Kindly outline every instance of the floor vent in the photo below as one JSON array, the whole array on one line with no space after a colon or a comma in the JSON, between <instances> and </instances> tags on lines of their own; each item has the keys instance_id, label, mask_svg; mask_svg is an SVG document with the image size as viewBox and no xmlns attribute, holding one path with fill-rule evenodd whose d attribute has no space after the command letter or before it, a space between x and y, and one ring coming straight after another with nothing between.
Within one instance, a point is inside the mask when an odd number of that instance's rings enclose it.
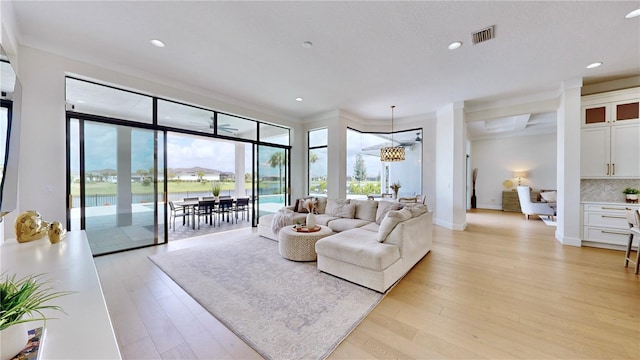
<instances>
[{"instance_id":1,"label":"floor vent","mask_svg":"<svg viewBox=\"0 0 640 360\"><path fill-rule=\"evenodd\" d=\"M479 43L493 39L495 35L495 26L493 25L491 26L486 28L478 31L474 33L472 33L472 42L474 45Z\"/></svg>"}]
</instances>

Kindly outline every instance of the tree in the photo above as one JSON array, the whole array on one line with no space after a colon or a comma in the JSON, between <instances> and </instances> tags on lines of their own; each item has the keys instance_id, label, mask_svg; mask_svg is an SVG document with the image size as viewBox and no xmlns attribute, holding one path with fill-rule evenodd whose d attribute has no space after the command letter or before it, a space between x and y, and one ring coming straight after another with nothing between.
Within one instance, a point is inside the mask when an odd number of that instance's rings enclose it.
<instances>
[{"instance_id":1,"label":"tree","mask_svg":"<svg viewBox=\"0 0 640 360\"><path fill-rule=\"evenodd\" d=\"M279 151L274 153L273 153L270 158L267 162L267 165L272 166L270 167L274 168L278 167L279 171L279 188L282 189L282 168L285 164L286 160L284 151Z\"/></svg>"},{"instance_id":2,"label":"tree","mask_svg":"<svg viewBox=\"0 0 640 360\"><path fill-rule=\"evenodd\" d=\"M204 172L201 170L200 169L197 173L198 179L200 182L203 182Z\"/></svg>"},{"instance_id":3,"label":"tree","mask_svg":"<svg viewBox=\"0 0 640 360\"><path fill-rule=\"evenodd\" d=\"M354 166L354 178L360 185L360 182L366 180L367 175L366 172L366 165L363 158L361 154L357 154Z\"/></svg>"},{"instance_id":4,"label":"tree","mask_svg":"<svg viewBox=\"0 0 640 360\"><path fill-rule=\"evenodd\" d=\"M315 152L311 151L309 153L309 162L310 164L314 164L318 160L318 156Z\"/></svg>"}]
</instances>

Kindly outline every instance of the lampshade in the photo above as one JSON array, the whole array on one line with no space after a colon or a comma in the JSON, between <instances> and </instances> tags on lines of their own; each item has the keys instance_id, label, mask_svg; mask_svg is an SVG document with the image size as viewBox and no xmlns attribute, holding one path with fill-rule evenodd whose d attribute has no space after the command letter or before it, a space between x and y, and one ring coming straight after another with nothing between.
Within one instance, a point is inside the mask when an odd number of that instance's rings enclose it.
<instances>
[{"instance_id":1,"label":"lampshade","mask_svg":"<svg viewBox=\"0 0 640 360\"><path fill-rule=\"evenodd\" d=\"M405 160L405 151L404 147L400 146L394 146L393 137L393 121L394 117L393 117L395 105L391 105L391 110L392 114L391 119L392 124L391 127L391 146L380 148L380 157L382 162L394 162L401 161Z\"/></svg>"},{"instance_id":2,"label":"lampshade","mask_svg":"<svg viewBox=\"0 0 640 360\"><path fill-rule=\"evenodd\" d=\"M518 178L518 186L521 186L522 180L522 178L526 178L527 174L527 172L525 171L514 171L513 173L513 177L516 178Z\"/></svg>"},{"instance_id":3,"label":"lampshade","mask_svg":"<svg viewBox=\"0 0 640 360\"><path fill-rule=\"evenodd\" d=\"M401 161L405 160L405 149L401 145L396 147L385 147L380 149L380 153L381 161L386 162L392 162Z\"/></svg>"}]
</instances>

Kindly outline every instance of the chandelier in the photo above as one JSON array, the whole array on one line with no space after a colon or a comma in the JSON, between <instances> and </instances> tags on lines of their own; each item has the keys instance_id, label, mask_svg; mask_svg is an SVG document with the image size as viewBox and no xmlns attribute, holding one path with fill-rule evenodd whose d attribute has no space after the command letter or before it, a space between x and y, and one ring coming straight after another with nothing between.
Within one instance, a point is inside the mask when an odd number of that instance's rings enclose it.
<instances>
[{"instance_id":1,"label":"chandelier","mask_svg":"<svg viewBox=\"0 0 640 360\"><path fill-rule=\"evenodd\" d=\"M394 146L393 137L393 121L394 117L393 117L395 105L391 105L391 110L392 114L391 119L391 146L385 147L380 148L380 157L382 162L394 162L401 161L405 160L405 151L404 147L400 146Z\"/></svg>"}]
</instances>

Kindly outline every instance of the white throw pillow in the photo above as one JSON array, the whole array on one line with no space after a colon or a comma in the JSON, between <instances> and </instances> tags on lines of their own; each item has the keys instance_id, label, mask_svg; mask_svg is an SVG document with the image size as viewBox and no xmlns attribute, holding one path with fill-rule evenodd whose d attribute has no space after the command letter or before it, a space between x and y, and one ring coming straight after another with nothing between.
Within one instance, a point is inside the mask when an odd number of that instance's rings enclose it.
<instances>
[{"instance_id":1,"label":"white throw pillow","mask_svg":"<svg viewBox=\"0 0 640 360\"><path fill-rule=\"evenodd\" d=\"M387 212L386 216L382 221L379 228L377 238L377 242L384 242L388 236L400 222L405 221L412 218L412 213L407 209L401 209Z\"/></svg>"},{"instance_id":2,"label":"white throw pillow","mask_svg":"<svg viewBox=\"0 0 640 360\"><path fill-rule=\"evenodd\" d=\"M378 201L366 200L359 200L351 199L349 203L355 205L355 213L354 218L359 219L370 221L375 221L376 217L376 213L378 205Z\"/></svg>"},{"instance_id":3,"label":"white throw pillow","mask_svg":"<svg viewBox=\"0 0 640 360\"><path fill-rule=\"evenodd\" d=\"M327 199L327 204L325 210L325 214L330 215L336 217L340 217L338 213L342 212L343 205L344 206L349 204L349 199Z\"/></svg>"},{"instance_id":4,"label":"white throw pillow","mask_svg":"<svg viewBox=\"0 0 640 360\"><path fill-rule=\"evenodd\" d=\"M547 202L557 202L557 191L551 191L549 192L544 192L540 193L541 197Z\"/></svg>"},{"instance_id":5,"label":"white throw pillow","mask_svg":"<svg viewBox=\"0 0 640 360\"><path fill-rule=\"evenodd\" d=\"M408 204L404 204L404 209L408 209L411 213L413 218L421 215L427 212L428 210L427 206L420 203L406 203Z\"/></svg>"},{"instance_id":6,"label":"white throw pillow","mask_svg":"<svg viewBox=\"0 0 640 360\"><path fill-rule=\"evenodd\" d=\"M379 201L378 207L377 209L375 222L379 225L381 224L385 217L388 212L391 211L399 210L403 208L403 205L397 202L385 201Z\"/></svg>"}]
</instances>

